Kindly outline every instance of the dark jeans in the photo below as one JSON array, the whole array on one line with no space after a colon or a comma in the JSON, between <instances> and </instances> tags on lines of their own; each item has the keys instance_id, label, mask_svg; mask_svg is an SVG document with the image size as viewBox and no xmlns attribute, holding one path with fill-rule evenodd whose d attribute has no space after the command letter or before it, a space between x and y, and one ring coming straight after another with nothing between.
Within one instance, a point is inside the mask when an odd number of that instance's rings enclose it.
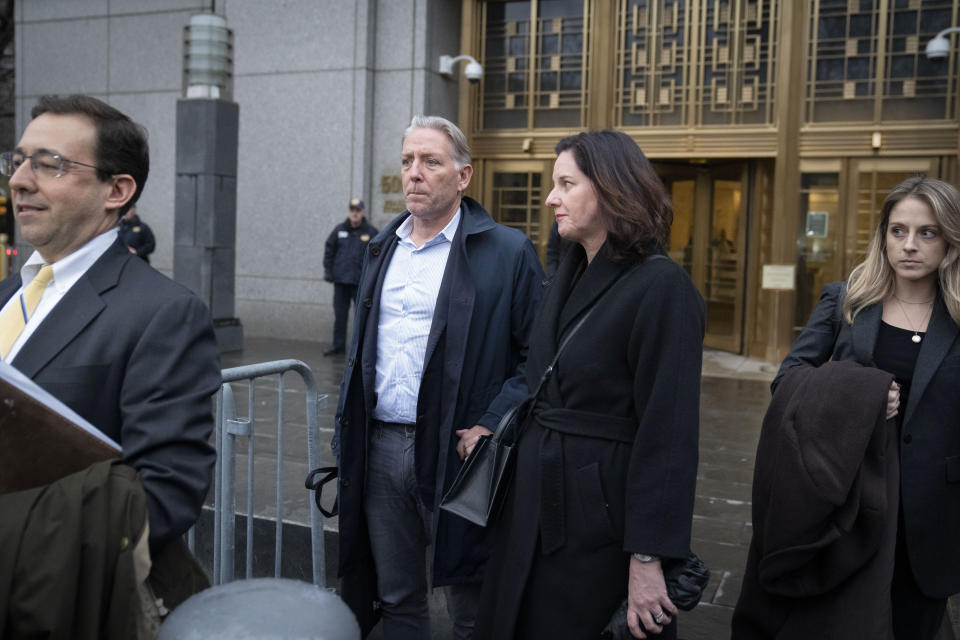
<instances>
[{"instance_id":1,"label":"dark jeans","mask_svg":"<svg viewBox=\"0 0 960 640\"><path fill-rule=\"evenodd\" d=\"M346 333L348 317L351 303L356 301L357 288L357 284L334 283L334 311L335 315L332 348L345 348L346 342Z\"/></svg>"},{"instance_id":2,"label":"dark jeans","mask_svg":"<svg viewBox=\"0 0 960 640\"><path fill-rule=\"evenodd\" d=\"M382 626L385 640L430 640L430 623L427 599L427 568L426 557L431 515L418 498L414 465L414 425L387 425L373 421L368 449L367 483L364 494L364 507L378 580L378 590L382 605ZM454 623L454 639L471 638L480 592L480 584L448 585L444 591L448 612Z\"/></svg>"}]
</instances>

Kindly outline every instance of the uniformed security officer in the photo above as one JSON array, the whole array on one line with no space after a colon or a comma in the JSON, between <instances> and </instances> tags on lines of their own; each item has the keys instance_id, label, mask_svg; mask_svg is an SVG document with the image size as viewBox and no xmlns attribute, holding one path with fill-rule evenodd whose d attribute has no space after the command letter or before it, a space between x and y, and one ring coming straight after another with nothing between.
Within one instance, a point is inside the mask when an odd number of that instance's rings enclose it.
<instances>
[{"instance_id":1,"label":"uniformed security officer","mask_svg":"<svg viewBox=\"0 0 960 640\"><path fill-rule=\"evenodd\" d=\"M378 233L377 229L367 222L364 216L365 207L362 199L354 198L350 201L347 219L336 227L326 241L324 257L324 280L334 283L334 307L335 317L332 346L322 354L328 356L345 353L346 326L351 301L355 302L357 289L364 255L369 241Z\"/></svg>"},{"instance_id":2,"label":"uniformed security officer","mask_svg":"<svg viewBox=\"0 0 960 640\"><path fill-rule=\"evenodd\" d=\"M128 250L149 263L149 254L155 250L155 238L149 226L137 216L137 207L133 206L120 220L119 231L119 238L128 248Z\"/></svg>"}]
</instances>

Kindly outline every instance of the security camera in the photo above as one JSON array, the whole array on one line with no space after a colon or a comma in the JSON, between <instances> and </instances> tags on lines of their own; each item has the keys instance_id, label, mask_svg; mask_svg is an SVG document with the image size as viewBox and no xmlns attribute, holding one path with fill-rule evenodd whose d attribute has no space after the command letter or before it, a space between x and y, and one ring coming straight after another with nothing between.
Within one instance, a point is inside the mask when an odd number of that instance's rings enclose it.
<instances>
[{"instance_id":1,"label":"security camera","mask_svg":"<svg viewBox=\"0 0 960 640\"><path fill-rule=\"evenodd\" d=\"M479 82L483 75L483 67L472 57L464 54L456 57L452 57L444 55L440 55L438 72L442 75L449 78L453 75L453 67L456 62L461 61L466 61L467 63L464 69L464 74L471 83L475 83Z\"/></svg>"},{"instance_id":2,"label":"security camera","mask_svg":"<svg viewBox=\"0 0 960 640\"><path fill-rule=\"evenodd\" d=\"M925 50L927 58L931 60L944 60L950 53L951 46L950 41L947 37L948 34L960 31L960 27L951 27L943 30L939 33L927 43Z\"/></svg>"},{"instance_id":3,"label":"security camera","mask_svg":"<svg viewBox=\"0 0 960 640\"><path fill-rule=\"evenodd\" d=\"M926 56L932 60L938 60L946 58L950 50L950 44L946 37L942 36L938 36L928 41L926 48Z\"/></svg>"},{"instance_id":4,"label":"security camera","mask_svg":"<svg viewBox=\"0 0 960 640\"><path fill-rule=\"evenodd\" d=\"M465 66L464 73L468 81L475 84L478 83L483 76L483 67L475 61L471 61Z\"/></svg>"}]
</instances>

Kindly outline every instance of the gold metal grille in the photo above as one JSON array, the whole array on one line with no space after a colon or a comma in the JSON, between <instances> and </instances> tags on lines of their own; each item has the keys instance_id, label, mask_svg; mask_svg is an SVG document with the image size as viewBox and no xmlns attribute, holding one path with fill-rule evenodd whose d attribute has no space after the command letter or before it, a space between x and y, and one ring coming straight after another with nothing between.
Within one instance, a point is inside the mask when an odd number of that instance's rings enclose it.
<instances>
[{"instance_id":1,"label":"gold metal grille","mask_svg":"<svg viewBox=\"0 0 960 640\"><path fill-rule=\"evenodd\" d=\"M698 41L703 44L699 46L698 69L701 79L697 82L699 113L697 124L710 125L749 124L754 125L773 124L774 62L779 3L768 0L743 0L729 3L713 1L700 3L700 12Z\"/></svg>"},{"instance_id":2,"label":"gold metal grille","mask_svg":"<svg viewBox=\"0 0 960 640\"><path fill-rule=\"evenodd\" d=\"M879 223L883 202L890 190L904 180L916 174L912 172L902 172L864 171L859 174L856 196L856 202L855 253L854 264L858 264L865 259L871 241Z\"/></svg>"},{"instance_id":3,"label":"gold metal grille","mask_svg":"<svg viewBox=\"0 0 960 640\"><path fill-rule=\"evenodd\" d=\"M485 68L480 115L481 128L489 129L563 127L583 127L588 102L588 0L537 0L533 1L490 1L483 4L482 21L483 31L481 61Z\"/></svg>"},{"instance_id":4,"label":"gold metal grille","mask_svg":"<svg viewBox=\"0 0 960 640\"><path fill-rule=\"evenodd\" d=\"M616 116L618 126L685 126L747 124L756 125L773 124L774 62L780 3L776 0L620 0L618 22Z\"/></svg>"},{"instance_id":5,"label":"gold metal grille","mask_svg":"<svg viewBox=\"0 0 960 640\"><path fill-rule=\"evenodd\" d=\"M957 110L954 102L957 55L953 50L947 60L931 61L925 55L925 44L941 30L957 23L958 0L815 0L812 4L808 30L806 112L806 122L872 122L912 120L952 120Z\"/></svg>"},{"instance_id":6,"label":"gold metal grille","mask_svg":"<svg viewBox=\"0 0 960 640\"><path fill-rule=\"evenodd\" d=\"M690 24L685 3L675 0L628 0L619 4L616 101L619 126L681 125L684 121L688 95L686 91L690 71L687 59L689 54Z\"/></svg>"},{"instance_id":7,"label":"gold metal grille","mask_svg":"<svg viewBox=\"0 0 960 640\"><path fill-rule=\"evenodd\" d=\"M538 247L541 238L540 209L542 202L541 172L527 171L529 172L493 172L493 178L491 211L495 212L498 222L506 226L522 230L531 240Z\"/></svg>"}]
</instances>

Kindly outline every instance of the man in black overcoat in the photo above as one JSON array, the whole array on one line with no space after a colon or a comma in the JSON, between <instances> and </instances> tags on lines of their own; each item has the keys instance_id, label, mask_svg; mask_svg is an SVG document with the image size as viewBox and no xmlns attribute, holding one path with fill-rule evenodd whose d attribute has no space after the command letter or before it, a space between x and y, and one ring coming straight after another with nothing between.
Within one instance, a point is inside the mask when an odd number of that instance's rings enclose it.
<instances>
[{"instance_id":1,"label":"man in black overcoat","mask_svg":"<svg viewBox=\"0 0 960 640\"><path fill-rule=\"evenodd\" d=\"M403 185L407 209L370 243L359 286L356 320L341 387L333 447L339 461L340 541L339 569L345 599L358 616L365 633L376 621L370 614L375 599L381 602L385 638L429 638L425 546L432 548L430 586L443 586L456 637L469 638L479 597L479 585L490 547L489 532L437 508L440 498L480 436L491 432L506 409L524 399L527 390L520 374L544 275L531 242L520 232L497 224L478 202L462 195L473 174L464 133L444 118L416 116L405 134L401 156Z\"/></svg>"}]
</instances>

